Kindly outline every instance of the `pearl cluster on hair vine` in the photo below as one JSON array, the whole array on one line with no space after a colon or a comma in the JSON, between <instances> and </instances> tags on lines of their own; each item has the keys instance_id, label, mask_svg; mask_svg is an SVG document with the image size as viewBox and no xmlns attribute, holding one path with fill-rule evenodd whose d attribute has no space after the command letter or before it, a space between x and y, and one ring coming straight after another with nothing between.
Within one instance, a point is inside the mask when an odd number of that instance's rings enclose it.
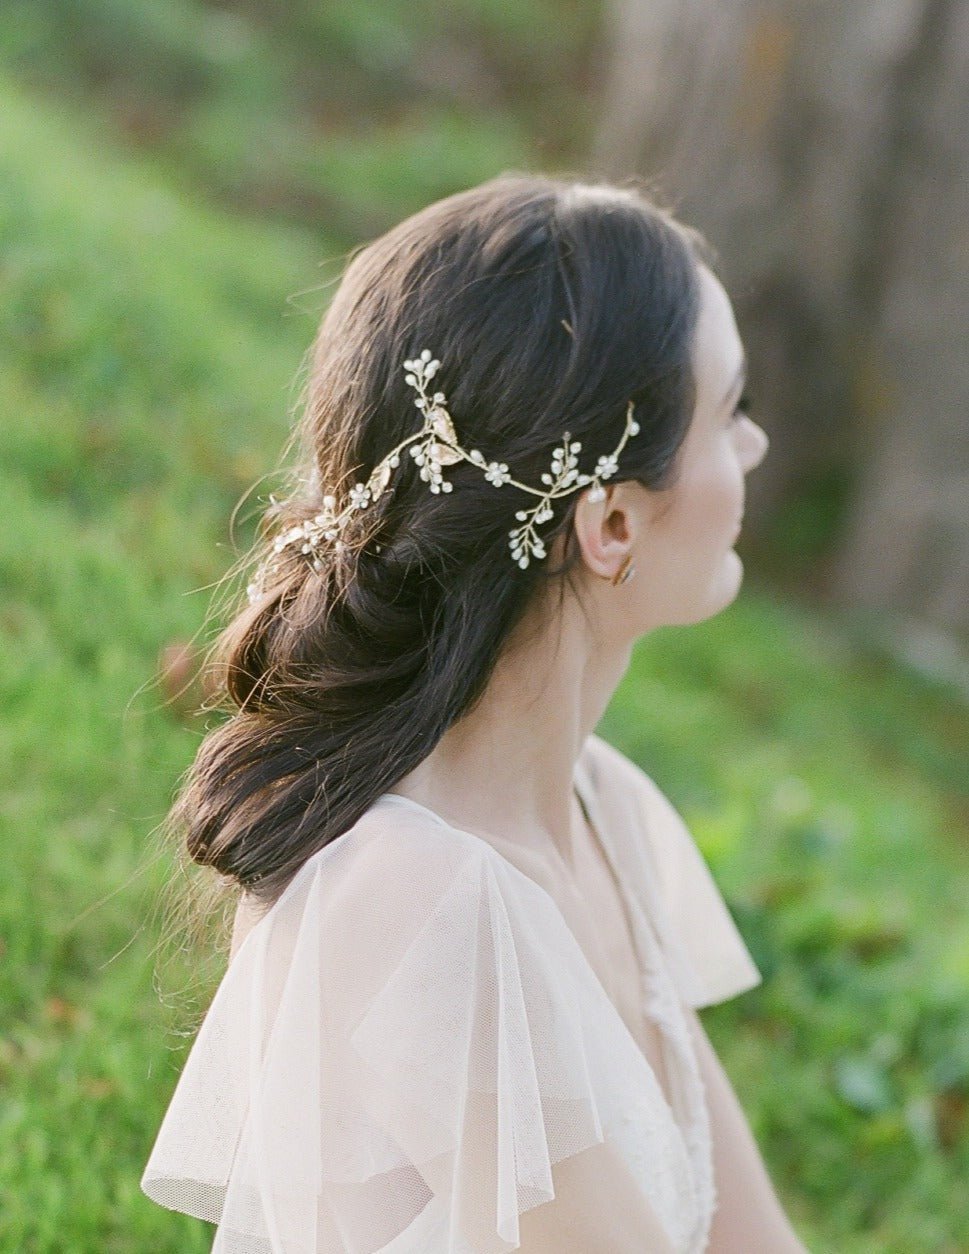
<instances>
[{"instance_id":1,"label":"pearl cluster on hair vine","mask_svg":"<svg viewBox=\"0 0 969 1254\"><path fill-rule=\"evenodd\" d=\"M511 557L522 569L527 567L531 557L544 558L547 550L536 528L553 516L551 501L591 484L590 500L597 501L605 496L603 481L618 473L618 458L629 437L640 432L639 424L633 419L634 401L629 401L624 432L614 451L600 456L592 473L579 473L577 455L583 446L564 431L562 443L553 450L550 471L540 476L546 488L536 488L513 479L505 462L488 460L476 449L466 450L460 445L443 391L429 392L429 385L442 364L425 348L417 357L403 362L406 382L418 392L414 403L425 419L422 428L399 444L377 464L366 483L357 482L350 490L348 506L337 513L334 495L323 496L323 509L313 517L288 528L275 538L272 553L248 588L249 601L254 602L263 594L265 576L274 568L276 555L295 544L317 573L325 566L321 551L328 542L339 552L344 546L341 535L344 524L355 512L367 508L387 489L393 470L400 465L400 452L407 447L432 493L451 493L454 485L443 477L443 467L465 460L477 465L495 488L511 485L540 498L533 507L516 511L515 518L521 525L508 531Z\"/></svg>"}]
</instances>

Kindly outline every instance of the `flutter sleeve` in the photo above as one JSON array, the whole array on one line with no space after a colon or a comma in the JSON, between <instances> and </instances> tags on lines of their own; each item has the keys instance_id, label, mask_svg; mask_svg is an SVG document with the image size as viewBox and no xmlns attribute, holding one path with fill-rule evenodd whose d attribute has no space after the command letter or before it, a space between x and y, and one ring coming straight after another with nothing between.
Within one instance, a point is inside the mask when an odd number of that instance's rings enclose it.
<instances>
[{"instance_id":1,"label":"flutter sleeve","mask_svg":"<svg viewBox=\"0 0 969 1254\"><path fill-rule=\"evenodd\" d=\"M665 1239L647 1248L687 1250L693 1217L689 1159L652 1070L599 983L551 897L480 839L380 802L355 827L307 861L281 897L245 938L219 986L177 1082L140 1184L152 1200L218 1224L213 1252L241 1254L499 1254L521 1248L530 1213L554 1197L553 1166L588 1151L589 1170L613 1163L643 1205L628 1247L617 1238L610 1250L641 1249L649 1216L661 1223ZM607 1212L610 1172L587 1193Z\"/></svg>"},{"instance_id":2,"label":"flutter sleeve","mask_svg":"<svg viewBox=\"0 0 969 1254\"><path fill-rule=\"evenodd\" d=\"M705 860L681 815L655 782L638 768L639 811L658 900L656 906L673 979L685 1003L696 1009L727 1000L761 983L761 976Z\"/></svg>"},{"instance_id":3,"label":"flutter sleeve","mask_svg":"<svg viewBox=\"0 0 969 1254\"><path fill-rule=\"evenodd\" d=\"M680 998L695 1010L733 997L757 985L762 979L703 856L681 815L652 778L637 764L604 738L592 733L581 762L588 768L592 794L601 807L605 833L614 841L616 856L663 950L666 969Z\"/></svg>"}]
</instances>

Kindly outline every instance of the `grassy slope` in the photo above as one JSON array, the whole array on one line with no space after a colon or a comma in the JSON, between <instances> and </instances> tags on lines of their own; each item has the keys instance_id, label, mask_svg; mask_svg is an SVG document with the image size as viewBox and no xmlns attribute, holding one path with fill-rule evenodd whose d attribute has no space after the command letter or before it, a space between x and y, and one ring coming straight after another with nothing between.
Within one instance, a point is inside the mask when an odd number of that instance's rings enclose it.
<instances>
[{"instance_id":1,"label":"grassy slope","mask_svg":"<svg viewBox=\"0 0 969 1254\"><path fill-rule=\"evenodd\" d=\"M227 518L240 493L273 461L284 434L292 384L322 301L318 263L338 250L304 234L248 225L188 203L150 168L107 154L96 130L1 83L0 95L0 269L6 299L0 312L0 490L6 505L0 543L4 648L0 661L3 852L0 1074L0 1196L0 1249L207 1250L210 1229L154 1206L137 1191L139 1173L186 1047L152 985L150 901L170 867L145 860L146 840L201 732L164 709L149 682L160 645L196 630L207 596L185 594L213 580L228 563ZM706 1015L793 1215L813 1250L958 1249L969 1244L966 1115L969 1057L966 812L957 806L967 715L954 698L866 652L833 624L821 624L748 589L739 603L709 624L644 640L600 730L644 764L681 807L712 863L766 979L763 987Z\"/></svg>"},{"instance_id":2,"label":"grassy slope","mask_svg":"<svg viewBox=\"0 0 969 1254\"><path fill-rule=\"evenodd\" d=\"M323 241L248 227L187 205L146 169L105 159L97 134L71 116L40 108L3 83L0 111L0 230L3 289L0 376L4 525L0 532L1 618L8 645L0 655L3 858L0 905L5 954L0 969L0 1002L4 1009L0 1135L0 1249L205 1249L203 1226L167 1215L138 1195L137 1173L177 1068L151 983L149 934L138 926L152 885L157 889L168 869L152 865L132 886L126 884L198 736L161 708L158 690L138 691L152 676L159 645L196 630L207 596L187 594L214 579L227 563L227 518L240 493L272 459L284 434L291 384L316 317L287 305L286 298L319 281Z\"/></svg>"},{"instance_id":3,"label":"grassy slope","mask_svg":"<svg viewBox=\"0 0 969 1254\"><path fill-rule=\"evenodd\" d=\"M215 5L202 0L158 0L147 6L116 0L7 0L0 24L0 62L48 92L74 99L87 114L95 110L105 129L155 153L179 179L188 179L224 203L312 225L322 221L352 237L373 234L426 203L505 167L527 165L535 155L544 166L569 162L592 120L592 102L581 86L598 20L598 7L583 0L534 0L510 5L501 0L372 0L364 6L353 0L291 0L284 6L260 0L233 0Z\"/></svg>"}]
</instances>

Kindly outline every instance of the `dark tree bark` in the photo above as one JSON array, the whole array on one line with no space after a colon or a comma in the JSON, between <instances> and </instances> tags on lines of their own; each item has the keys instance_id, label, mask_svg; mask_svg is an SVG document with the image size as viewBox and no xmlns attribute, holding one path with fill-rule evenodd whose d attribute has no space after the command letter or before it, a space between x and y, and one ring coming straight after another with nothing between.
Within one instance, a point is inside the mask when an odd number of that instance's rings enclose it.
<instances>
[{"instance_id":1,"label":"dark tree bark","mask_svg":"<svg viewBox=\"0 0 969 1254\"><path fill-rule=\"evenodd\" d=\"M911 616L969 634L969 353L965 344L969 293L969 6L961 0L723 0L716 5L694 0L610 0L607 41L610 50L603 111L593 159L596 172L613 178L639 172L714 242L750 358L759 416L772 438L771 454L750 482L750 510L755 530L783 516L790 499L823 483L844 484L841 513L828 557L824 590L843 604Z\"/></svg>"}]
</instances>

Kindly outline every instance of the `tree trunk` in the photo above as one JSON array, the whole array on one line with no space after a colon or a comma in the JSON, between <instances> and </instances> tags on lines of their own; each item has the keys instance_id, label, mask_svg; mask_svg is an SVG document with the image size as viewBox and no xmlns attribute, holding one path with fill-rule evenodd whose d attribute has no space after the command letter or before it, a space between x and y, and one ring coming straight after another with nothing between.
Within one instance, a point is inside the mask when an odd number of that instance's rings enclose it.
<instances>
[{"instance_id":1,"label":"tree trunk","mask_svg":"<svg viewBox=\"0 0 969 1254\"><path fill-rule=\"evenodd\" d=\"M919 617L943 627L969 633L969 357L963 345L969 289L969 10L960 0L771 0L724 0L718 4L612 0L609 9L607 84L593 161L597 173L618 178L638 170L713 241L751 361L751 390L773 447L749 484L753 527L782 534L798 495L814 509L838 507L834 534L829 534L825 590L843 604Z\"/></svg>"}]
</instances>

